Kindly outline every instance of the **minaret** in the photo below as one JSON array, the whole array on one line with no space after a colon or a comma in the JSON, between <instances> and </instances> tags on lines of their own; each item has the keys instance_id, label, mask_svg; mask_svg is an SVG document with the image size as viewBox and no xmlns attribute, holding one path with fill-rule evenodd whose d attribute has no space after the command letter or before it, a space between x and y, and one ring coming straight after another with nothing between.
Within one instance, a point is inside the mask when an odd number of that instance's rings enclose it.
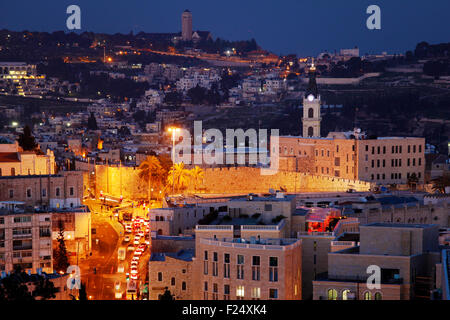
<instances>
[{"instance_id":1,"label":"minaret","mask_svg":"<svg viewBox=\"0 0 450 320\"><path fill-rule=\"evenodd\" d=\"M190 11L189 10L185 10L182 14L182 40L185 41L191 41L192 39L192 15Z\"/></svg>"},{"instance_id":2,"label":"minaret","mask_svg":"<svg viewBox=\"0 0 450 320\"><path fill-rule=\"evenodd\" d=\"M316 80L316 70L313 59L309 72L309 83L303 99L303 116L302 120L303 124L303 137L320 137L320 128L321 116L320 111L321 103L320 96L318 92Z\"/></svg>"}]
</instances>

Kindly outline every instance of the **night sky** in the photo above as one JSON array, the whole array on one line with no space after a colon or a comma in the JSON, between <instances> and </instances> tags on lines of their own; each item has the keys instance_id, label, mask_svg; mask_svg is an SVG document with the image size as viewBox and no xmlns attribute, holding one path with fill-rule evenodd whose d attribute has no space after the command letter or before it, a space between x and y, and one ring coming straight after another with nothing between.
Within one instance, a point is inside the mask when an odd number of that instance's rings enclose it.
<instances>
[{"instance_id":1,"label":"night sky","mask_svg":"<svg viewBox=\"0 0 450 320\"><path fill-rule=\"evenodd\" d=\"M315 55L326 50L331 51L358 46L361 50L361 54L385 51L389 53L403 53L407 50L413 49L418 42L425 41L431 43L450 42L450 0L444 0L277 0L158 0L135 0L117 1L95 0L42 0L24 0L18 1L0 0L0 29L9 29L17 31L51 31L66 30L66 7L72 3L81 6L81 31L87 31L111 33L147 32L181 32L181 13L188 8L193 14L193 30L210 30L214 38L219 37L230 40L237 40L255 38L262 47L278 54L296 53L300 55ZM382 30L369 31L366 27L366 8L373 3L381 7L382 21Z\"/></svg>"}]
</instances>

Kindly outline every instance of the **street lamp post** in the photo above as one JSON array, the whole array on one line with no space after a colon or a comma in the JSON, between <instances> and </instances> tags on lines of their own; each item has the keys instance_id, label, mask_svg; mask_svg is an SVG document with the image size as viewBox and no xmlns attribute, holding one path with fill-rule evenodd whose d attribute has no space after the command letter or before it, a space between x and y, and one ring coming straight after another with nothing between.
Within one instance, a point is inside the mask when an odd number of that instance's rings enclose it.
<instances>
[{"instance_id":1,"label":"street lamp post","mask_svg":"<svg viewBox=\"0 0 450 320\"><path fill-rule=\"evenodd\" d=\"M174 195L174 185L175 183L174 176L175 166L174 168L175 162L175 134L180 130L179 128L171 127L167 130L172 133L172 159L173 163L172 170L172 195Z\"/></svg>"}]
</instances>

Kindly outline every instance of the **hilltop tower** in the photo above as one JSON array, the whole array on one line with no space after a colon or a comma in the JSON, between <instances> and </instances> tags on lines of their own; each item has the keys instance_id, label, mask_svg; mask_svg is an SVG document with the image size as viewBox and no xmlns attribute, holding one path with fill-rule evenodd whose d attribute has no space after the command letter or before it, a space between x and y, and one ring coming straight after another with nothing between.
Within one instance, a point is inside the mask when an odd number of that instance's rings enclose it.
<instances>
[{"instance_id":1,"label":"hilltop tower","mask_svg":"<svg viewBox=\"0 0 450 320\"><path fill-rule=\"evenodd\" d=\"M320 111L321 105L321 99L318 90L316 80L316 69L313 61L310 68L309 73L309 83L303 99L303 116L302 120L303 124L303 137L320 137L320 129L321 115Z\"/></svg>"},{"instance_id":2,"label":"hilltop tower","mask_svg":"<svg viewBox=\"0 0 450 320\"><path fill-rule=\"evenodd\" d=\"M191 41L192 39L192 15L190 11L186 9L182 14L182 40L185 41Z\"/></svg>"}]
</instances>

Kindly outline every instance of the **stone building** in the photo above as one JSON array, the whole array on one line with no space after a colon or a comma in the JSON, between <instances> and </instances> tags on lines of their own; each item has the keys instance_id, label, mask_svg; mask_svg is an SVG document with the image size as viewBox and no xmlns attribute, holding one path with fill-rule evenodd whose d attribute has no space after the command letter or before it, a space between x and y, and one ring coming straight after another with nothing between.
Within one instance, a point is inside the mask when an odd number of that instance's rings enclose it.
<instances>
[{"instance_id":1,"label":"stone building","mask_svg":"<svg viewBox=\"0 0 450 320\"><path fill-rule=\"evenodd\" d=\"M45 175L4 176L0 178L0 201L20 201L24 202L26 206L38 206L45 210L49 208L73 208L81 206L83 194L83 181L82 172L72 171L64 171L57 174Z\"/></svg>"},{"instance_id":2,"label":"stone building","mask_svg":"<svg viewBox=\"0 0 450 320\"><path fill-rule=\"evenodd\" d=\"M54 152L48 149L46 155L40 155L30 151L23 151L16 141L14 142L0 136L0 176L33 175L55 174L55 158L53 153Z\"/></svg>"},{"instance_id":3,"label":"stone building","mask_svg":"<svg viewBox=\"0 0 450 320\"><path fill-rule=\"evenodd\" d=\"M435 266L440 260L438 245L438 225L411 224L373 223L360 227L360 245L328 254L328 272L313 282L313 300L325 299L332 300L405 300L423 298L427 300L434 285ZM379 268L380 284L379 288L368 286L368 277L374 273L369 268Z\"/></svg>"},{"instance_id":4,"label":"stone building","mask_svg":"<svg viewBox=\"0 0 450 320\"><path fill-rule=\"evenodd\" d=\"M150 231L153 236L158 235L164 235L168 236L181 234L194 229L199 220L210 212L204 207L199 207L192 205L185 205L174 207L153 209L149 210L150 227Z\"/></svg>"},{"instance_id":5,"label":"stone building","mask_svg":"<svg viewBox=\"0 0 450 320\"><path fill-rule=\"evenodd\" d=\"M200 238L196 247L196 256L194 260L194 281L195 285L193 299L200 300L270 300L274 299L287 300L301 300L301 240L295 239L260 239L224 238L214 239Z\"/></svg>"},{"instance_id":6,"label":"stone building","mask_svg":"<svg viewBox=\"0 0 450 320\"><path fill-rule=\"evenodd\" d=\"M174 253L152 253L149 262L149 300L158 300L159 296L163 294L166 288L174 295L176 300L191 300L193 296L194 285L192 278L194 273L192 259L194 255L194 249L185 249Z\"/></svg>"},{"instance_id":7,"label":"stone building","mask_svg":"<svg viewBox=\"0 0 450 320\"><path fill-rule=\"evenodd\" d=\"M358 132L346 132L342 133L331 133L325 138L310 138L286 136L279 138L280 170L298 172L365 181L382 185L397 184L407 184L410 177L414 174L417 178L417 184L424 184L425 164L425 139L410 137L389 137L373 139L356 139Z\"/></svg>"}]
</instances>

